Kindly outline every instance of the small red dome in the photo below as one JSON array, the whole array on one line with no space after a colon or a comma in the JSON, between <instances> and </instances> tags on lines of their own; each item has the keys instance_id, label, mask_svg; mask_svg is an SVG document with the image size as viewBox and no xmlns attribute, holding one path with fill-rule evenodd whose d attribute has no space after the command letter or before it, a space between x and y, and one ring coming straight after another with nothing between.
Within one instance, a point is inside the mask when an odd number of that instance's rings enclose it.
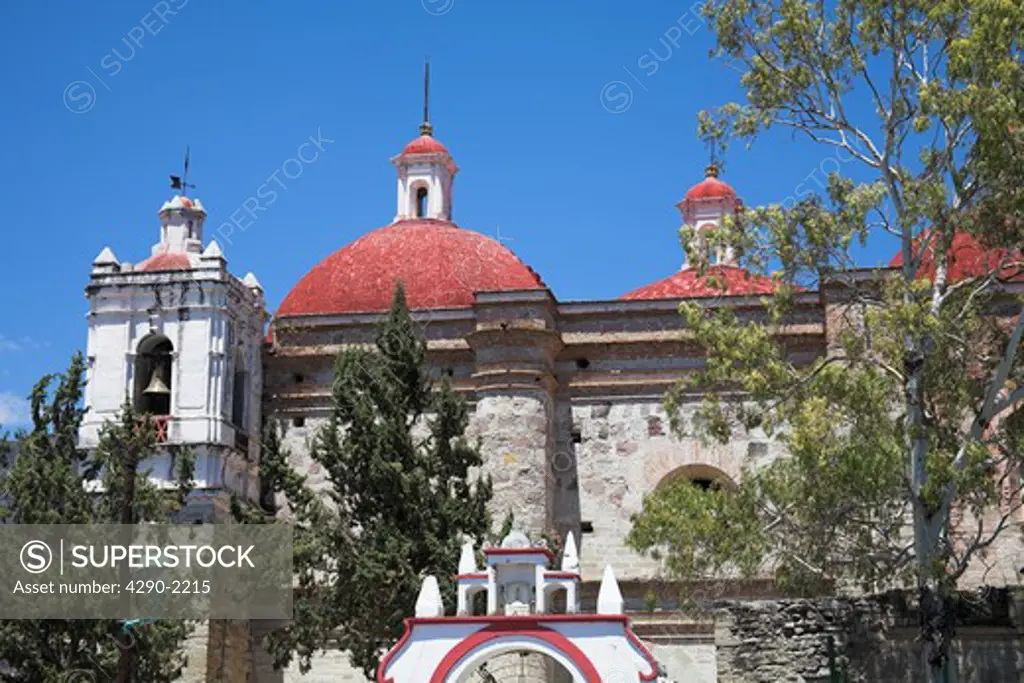
<instances>
[{"instance_id":1,"label":"small red dome","mask_svg":"<svg viewBox=\"0 0 1024 683\"><path fill-rule=\"evenodd\" d=\"M736 198L738 193L728 184L718 179L717 176L709 174L705 179L690 189L685 196L685 200L704 200L713 199Z\"/></svg>"},{"instance_id":2,"label":"small red dome","mask_svg":"<svg viewBox=\"0 0 1024 683\"><path fill-rule=\"evenodd\" d=\"M721 265L713 265L708 267L704 276L700 276L698 269L686 268L667 278L645 286L623 295L620 299L627 300L649 300L771 294L776 290L775 284L770 278L750 273L742 267Z\"/></svg>"},{"instance_id":3,"label":"small red dome","mask_svg":"<svg viewBox=\"0 0 1024 683\"><path fill-rule=\"evenodd\" d=\"M440 220L417 219L399 222L371 232L329 256L300 280L283 301L277 316L288 316L385 311L391 306L394 288L398 282L404 283L408 303L411 309L434 309L472 306L474 292L544 289L545 285L537 274L500 243L483 235Z\"/></svg>"},{"instance_id":4,"label":"small red dome","mask_svg":"<svg viewBox=\"0 0 1024 683\"><path fill-rule=\"evenodd\" d=\"M191 270L192 266L190 258L187 253L175 252L163 252L152 256L136 266L134 270L146 272Z\"/></svg>"},{"instance_id":5,"label":"small red dome","mask_svg":"<svg viewBox=\"0 0 1024 683\"><path fill-rule=\"evenodd\" d=\"M948 281L952 283L968 278L984 275L1000 265L1006 258L1009 253L1006 248L987 249L973 236L964 232L958 232L953 235L952 243L949 252ZM935 273L934 248L928 245L928 251L922 258L918 273L920 277L931 277ZM1024 273L1018 267L1005 267L1000 275L1001 279L1018 279L1024 277ZM896 268L902 266L902 252L898 252L890 263L890 267ZM929 237L924 239L931 242L933 238ZM915 254L919 247L915 246Z\"/></svg>"},{"instance_id":6,"label":"small red dome","mask_svg":"<svg viewBox=\"0 0 1024 683\"><path fill-rule=\"evenodd\" d=\"M401 155L422 154L450 154L445 146L433 137L425 134L410 142L404 149Z\"/></svg>"}]
</instances>

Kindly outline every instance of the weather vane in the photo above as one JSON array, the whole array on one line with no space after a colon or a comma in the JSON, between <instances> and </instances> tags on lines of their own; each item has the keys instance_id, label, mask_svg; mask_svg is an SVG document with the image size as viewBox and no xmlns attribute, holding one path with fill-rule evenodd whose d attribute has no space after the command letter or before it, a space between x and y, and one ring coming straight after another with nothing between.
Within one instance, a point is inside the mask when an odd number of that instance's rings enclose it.
<instances>
[{"instance_id":1,"label":"weather vane","mask_svg":"<svg viewBox=\"0 0 1024 683\"><path fill-rule=\"evenodd\" d=\"M184 161L184 170L182 176L174 175L170 175L171 184L171 188L180 192L181 195L186 195L189 188L195 189L196 185L188 183L189 161L189 147L187 144Z\"/></svg>"}]
</instances>

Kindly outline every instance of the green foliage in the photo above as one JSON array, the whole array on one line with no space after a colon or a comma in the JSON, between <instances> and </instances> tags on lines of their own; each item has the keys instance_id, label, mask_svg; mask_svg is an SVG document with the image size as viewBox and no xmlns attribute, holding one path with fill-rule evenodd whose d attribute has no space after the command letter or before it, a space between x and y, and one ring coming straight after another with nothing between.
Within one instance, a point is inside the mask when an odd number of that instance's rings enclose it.
<instances>
[{"instance_id":1,"label":"green foliage","mask_svg":"<svg viewBox=\"0 0 1024 683\"><path fill-rule=\"evenodd\" d=\"M187 451L176 454L179 488L168 494L149 483L140 464L156 453L155 428L126 405L117 422L106 425L101 433L99 446L93 454L76 448L77 434L83 413L81 406L84 372L83 356L76 354L65 374L42 377L31 394L32 431L18 434L18 457L7 472L0 474L0 524L87 524L120 523L125 492L123 474L127 466L137 470L133 511L134 521L170 521L191 488L191 456ZM185 662L180 648L191 627L182 621L158 621L124 635L121 622L112 620L4 620L0 622L0 659L11 668L0 675L0 680L16 683L55 683L67 680L71 672L80 671L97 678L113 677L121 649L127 643L135 655L136 679L159 682L176 680ZM102 484L103 493L90 493L89 485Z\"/></svg>"},{"instance_id":2,"label":"green foliage","mask_svg":"<svg viewBox=\"0 0 1024 683\"><path fill-rule=\"evenodd\" d=\"M489 478L475 475L483 458L463 437L469 420L466 405L445 382L434 387L425 367L426 348L407 309L403 289L398 287L390 313L377 332L375 349L348 349L338 356L335 369L332 416L312 442L311 459L324 468L329 483L323 491L312 492L288 464L288 454L273 428L267 433L261 473L295 523L295 561L298 584L294 622L268 639L279 667L297 657L301 668L308 671L311 655L332 642L349 651L352 663L372 677L384 652L400 638L404 619L412 613L424 574L436 575L448 604L454 604L454 578L464 538L485 539L491 527L487 507L492 491Z\"/></svg>"},{"instance_id":3,"label":"green foliage","mask_svg":"<svg viewBox=\"0 0 1024 683\"><path fill-rule=\"evenodd\" d=\"M1021 417L1010 415L1024 397L1021 302L1003 284L1024 269L1020 248L1024 240L1024 69L1020 57L1024 4L1010 0L911 0L907 2L711 0L704 8L717 36L717 55L739 71L747 99L700 115L697 129L706 139L747 141L779 128L821 146L835 166L814 168L786 202L745 211L712 232L709 250L688 247L690 260L704 270L715 247L731 245L749 270L773 276L779 291L758 311L733 312L708 302L684 305L680 313L707 355L704 370L675 388L667 398L675 430L725 442L744 431L783 442L792 456L769 464L752 463L728 504L719 495L674 486L649 496L629 541L646 552L667 551L667 568L682 576L726 569L748 575L770 573L796 588L840 584L876 589L916 582L933 613L921 623L934 673L945 666L951 623L942 596L1006 528L1020 507ZM799 304L800 287L818 289L827 307L828 354L807 358L797 329L811 313ZM856 247L888 237L901 251L902 267L870 272L856 264ZM959 233L975 237L991 255L966 275L957 268L952 247ZM808 186L818 179L820 194Z\"/></svg>"},{"instance_id":4,"label":"green foliage","mask_svg":"<svg viewBox=\"0 0 1024 683\"><path fill-rule=\"evenodd\" d=\"M756 568L765 549L765 538L755 510L750 505L756 501L743 491L737 492L716 487L705 490L680 477L662 486L653 494L645 499L643 514L636 518L627 541L636 548L651 549L655 559L664 559L669 573L693 579L714 576L736 569L749 573Z\"/></svg>"}]
</instances>

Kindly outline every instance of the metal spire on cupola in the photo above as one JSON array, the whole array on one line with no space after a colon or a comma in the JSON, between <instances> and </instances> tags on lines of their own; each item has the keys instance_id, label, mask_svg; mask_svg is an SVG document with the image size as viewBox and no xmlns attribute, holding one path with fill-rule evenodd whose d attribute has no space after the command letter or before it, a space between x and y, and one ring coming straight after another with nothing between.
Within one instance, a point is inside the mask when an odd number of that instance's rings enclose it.
<instances>
[{"instance_id":1,"label":"metal spire on cupola","mask_svg":"<svg viewBox=\"0 0 1024 683\"><path fill-rule=\"evenodd\" d=\"M183 174L181 176L175 175L170 175L171 185L171 189L178 191L181 196L186 196L189 188L195 189L196 185L187 182L188 178L190 158L190 153L189 146L186 145Z\"/></svg>"},{"instance_id":2,"label":"metal spire on cupola","mask_svg":"<svg viewBox=\"0 0 1024 683\"><path fill-rule=\"evenodd\" d=\"M424 84L424 95L423 122L420 127L420 135L433 136L433 127L430 121L430 63L428 58L425 63Z\"/></svg>"},{"instance_id":3,"label":"metal spire on cupola","mask_svg":"<svg viewBox=\"0 0 1024 683\"><path fill-rule=\"evenodd\" d=\"M708 140L709 154L709 163L705 170L705 177L716 178L718 177L720 170L720 163L717 152L717 138L712 137Z\"/></svg>"},{"instance_id":4,"label":"metal spire on cupola","mask_svg":"<svg viewBox=\"0 0 1024 683\"><path fill-rule=\"evenodd\" d=\"M182 175L170 174L170 187L178 193L160 207L159 214L161 221L161 240L153 246L153 255L164 253L193 253L197 255L202 252L202 228L207 214L199 199L187 197L188 191L197 187L187 181L190 167L190 148L186 145ZM212 257L223 259L223 255L211 252ZM214 250L219 253L219 246ZM216 244L211 242L213 248Z\"/></svg>"},{"instance_id":5,"label":"metal spire on cupola","mask_svg":"<svg viewBox=\"0 0 1024 683\"><path fill-rule=\"evenodd\" d=\"M450 221L452 216L452 185L458 168L445 146L433 136L434 129L430 119L430 58L425 61L423 99L423 120L419 128L420 136L405 146L402 152L392 160L398 172L398 204L395 221L422 219Z\"/></svg>"}]
</instances>

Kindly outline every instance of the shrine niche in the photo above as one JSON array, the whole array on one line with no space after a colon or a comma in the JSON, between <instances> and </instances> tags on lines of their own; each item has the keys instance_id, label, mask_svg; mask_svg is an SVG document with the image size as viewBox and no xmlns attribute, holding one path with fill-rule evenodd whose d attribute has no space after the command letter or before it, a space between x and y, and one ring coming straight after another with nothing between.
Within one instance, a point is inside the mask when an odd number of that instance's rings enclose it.
<instances>
[{"instance_id":1,"label":"shrine niche","mask_svg":"<svg viewBox=\"0 0 1024 683\"><path fill-rule=\"evenodd\" d=\"M474 546L469 542L463 547L459 565L456 613L448 617L435 576L424 578L413 618L407 619L404 637L383 659L377 675L378 683L499 683L503 680L531 680L561 683L634 683L659 680L660 665L631 629L629 619L624 613L622 595L611 566L605 569L594 614L579 613L579 557L573 535L568 536L559 569L548 568L555 558L549 547L532 545L523 532L512 532L497 548L485 548L486 568L478 570ZM474 614L474 605L487 604L482 614Z\"/></svg>"}]
</instances>

